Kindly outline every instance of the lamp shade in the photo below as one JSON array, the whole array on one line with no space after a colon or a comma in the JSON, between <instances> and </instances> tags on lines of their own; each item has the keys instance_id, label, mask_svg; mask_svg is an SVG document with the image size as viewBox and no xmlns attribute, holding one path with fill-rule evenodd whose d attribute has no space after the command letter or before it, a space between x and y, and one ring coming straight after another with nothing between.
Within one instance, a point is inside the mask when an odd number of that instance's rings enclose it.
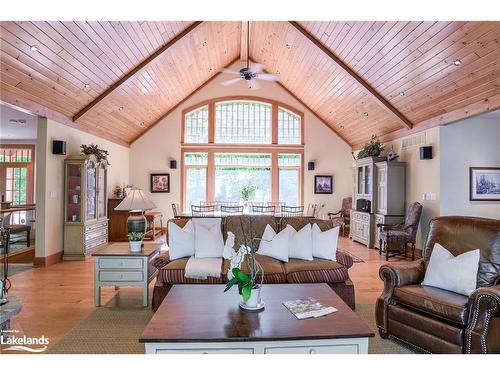
<instances>
[{"instance_id":1,"label":"lamp shade","mask_svg":"<svg viewBox=\"0 0 500 375\"><path fill-rule=\"evenodd\" d=\"M122 201L119 205L115 207L115 210L120 211L133 211L135 210L140 211L144 211L156 208L156 206L146 195L142 190L137 188L133 188Z\"/></svg>"}]
</instances>

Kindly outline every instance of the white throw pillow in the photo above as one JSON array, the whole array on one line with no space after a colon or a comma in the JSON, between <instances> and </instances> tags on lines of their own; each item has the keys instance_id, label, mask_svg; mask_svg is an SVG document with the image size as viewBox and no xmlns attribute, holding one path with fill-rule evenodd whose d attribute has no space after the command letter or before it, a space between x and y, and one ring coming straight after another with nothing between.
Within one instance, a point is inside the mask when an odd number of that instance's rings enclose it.
<instances>
[{"instance_id":1,"label":"white throw pillow","mask_svg":"<svg viewBox=\"0 0 500 375\"><path fill-rule=\"evenodd\" d=\"M460 294L468 296L477 288L477 275L479 266L480 254L479 249L469 251L459 255L455 256L440 244L435 243L433 249L428 266L427 267L422 285L431 286L454 292Z\"/></svg>"},{"instance_id":2,"label":"white throw pillow","mask_svg":"<svg viewBox=\"0 0 500 375\"><path fill-rule=\"evenodd\" d=\"M221 228L221 218L197 218L193 219L195 231L195 236L194 245L196 258L221 258L224 250L224 243Z\"/></svg>"},{"instance_id":3,"label":"white throw pillow","mask_svg":"<svg viewBox=\"0 0 500 375\"><path fill-rule=\"evenodd\" d=\"M340 227L335 227L326 231L322 232L318 225L315 223L312 227L312 253L313 257L336 261L337 244L338 240L339 232Z\"/></svg>"},{"instance_id":4,"label":"white throw pillow","mask_svg":"<svg viewBox=\"0 0 500 375\"><path fill-rule=\"evenodd\" d=\"M288 224L287 228L289 232L289 258L301 259L306 260L313 260L312 233L312 228L310 223L307 223L303 228L298 231L295 230L292 226Z\"/></svg>"},{"instance_id":5,"label":"white throw pillow","mask_svg":"<svg viewBox=\"0 0 500 375\"><path fill-rule=\"evenodd\" d=\"M259 245L258 254L268 256L279 260L284 262L288 262L289 254L289 232L287 228L283 230L276 234L276 233L269 224L266 227Z\"/></svg>"},{"instance_id":6,"label":"white throw pillow","mask_svg":"<svg viewBox=\"0 0 500 375\"><path fill-rule=\"evenodd\" d=\"M182 229L172 221L168 223L169 251L169 256L170 260L173 260L194 255L195 251L194 241L195 237L195 233L194 226L192 220L189 220Z\"/></svg>"}]
</instances>

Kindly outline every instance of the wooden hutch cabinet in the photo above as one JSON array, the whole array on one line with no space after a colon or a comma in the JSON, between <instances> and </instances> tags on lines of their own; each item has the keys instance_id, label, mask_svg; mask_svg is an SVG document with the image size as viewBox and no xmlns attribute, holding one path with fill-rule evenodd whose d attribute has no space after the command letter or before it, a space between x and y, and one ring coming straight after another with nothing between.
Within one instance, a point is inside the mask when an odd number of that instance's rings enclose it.
<instances>
[{"instance_id":1,"label":"wooden hutch cabinet","mask_svg":"<svg viewBox=\"0 0 500 375\"><path fill-rule=\"evenodd\" d=\"M107 195L107 162L100 162L92 155L79 155L70 157L65 160L64 226L64 260L82 260L93 252L107 244L108 240Z\"/></svg>"},{"instance_id":2,"label":"wooden hutch cabinet","mask_svg":"<svg viewBox=\"0 0 500 375\"><path fill-rule=\"evenodd\" d=\"M406 203L405 198L406 188L405 183L406 173L406 164L402 162L390 161L380 157L367 157L356 161L355 172L355 188L353 200L353 207L351 211L350 236L353 240L364 244L368 247L378 247L378 231L376 224L382 223L387 224L395 224L404 221Z\"/></svg>"}]
</instances>

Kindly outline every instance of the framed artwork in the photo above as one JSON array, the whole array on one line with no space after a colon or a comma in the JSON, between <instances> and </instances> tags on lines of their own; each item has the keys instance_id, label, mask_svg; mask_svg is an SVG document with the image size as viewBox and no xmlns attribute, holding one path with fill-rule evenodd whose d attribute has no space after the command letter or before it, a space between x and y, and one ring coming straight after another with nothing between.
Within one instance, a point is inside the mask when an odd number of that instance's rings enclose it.
<instances>
[{"instance_id":1,"label":"framed artwork","mask_svg":"<svg viewBox=\"0 0 500 375\"><path fill-rule=\"evenodd\" d=\"M163 174L151 174L150 177L150 189L151 193L169 193L170 191L170 176L167 172Z\"/></svg>"},{"instance_id":2,"label":"framed artwork","mask_svg":"<svg viewBox=\"0 0 500 375\"><path fill-rule=\"evenodd\" d=\"M500 167L470 167L470 201L500 201Z\"/></svg>"},{"instance_id":3,"label":"framed artwork","mask_svg":"<svg viewBox=\"0 0 500 375\"><path fill-rule=\"evenodd\" d=\"M332 194L333 192L333 176L323 175L316 175L314 178L314 193L317 194Z\"/></svg>"}]
</instances>

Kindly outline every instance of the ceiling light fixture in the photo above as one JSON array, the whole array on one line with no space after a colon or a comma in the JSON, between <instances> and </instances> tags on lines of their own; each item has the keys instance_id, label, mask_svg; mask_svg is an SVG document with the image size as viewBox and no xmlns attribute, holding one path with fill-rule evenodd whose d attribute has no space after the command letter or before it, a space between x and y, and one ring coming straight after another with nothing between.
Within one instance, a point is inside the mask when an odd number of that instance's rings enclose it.
<instances>
[{"instance_id":1,"label":"ceiling light fixture","mask_svg":"<svg viewBox=\"0 0 500 375\"><path fill-rule=\"evenodd\" d=\"M117 109L120 111L122 111L124 108L124 106L121 106Z\"/></svg>"},{"instance_id":2,"label":"ceiling light fixture","mask_svg":"<svg viewBox=\"0 0 500 375\"><path fill-rule=\"evenodd\" d=\"M12 119L11 120L10 118L9 123L13 124L17 124L18 122L18 120Z\"/></svg>"},{"instance_id":3,"label":"ceiling light fixture","mask_svg":"<svg viewBox=\"0 0 500 375\"><path fill-rule=\"evenodd\" d=\"M364 116L368 116L368 112L364 112L364 114L363 112Z\"/></svg>"},{"instance_id":4,"label":"ceiling light fixture","mask_svg":"<svg viewBox=\"0 0 500 375\"><path fill-rule=\"evenodd\" d=\"M461 64L461 60L457 58L457 60L456 58L453 62L453 65L458 66L462 65Z\"/></svg>"},{"instance_id":5,"label":"ceiling light fixture","mask_svg":"<svg viewBox=\"0 0 500 375\"><path fill-rule=\"evenodd\" d=\"M142 86L141 91L143 94L147 94L148 92L148 91L144 86L143 88Z\"/></svg>"},{"instance_id":6,"label":"ceiling light fixture","mask_svg":"<svg viewBox=\"0 0 500 375\"><path fill-rule=\"evenodd\" d=\"M84 86L85 89L88 90L90 89L90 85L86 83Z\"/></svg>"},{"instance_id":7,"label":"ceiling light fixture","mask_svg":"<svg viewBox=\"0 0 500 375\"><path fill-rule=\"evenodd\" d=\"M405 94L404 92L400 92L399 95L400 96L402 97L406 95Z\"/></svg>"},{"instance_id":8,"label":"ceiling light fixture","mask_svg":"<svg viewBox=\"0 0 500 375\"><path fill-rule=\"evenodd\" d=\"M32 45L30 48L31 51L33 52L37 52L39 49L37 45Z\"/></svg>"},{"instance_id":9,"label":"ceiling light fixture","mask_svg":"<svg viewBox=\"0 0 500 375\"><path fill-rule=\"evenodd\" d=\"M21 119L17 121L19 122L17 123L22 124L26 124L26 120L22 119Z\"/></svg>"}]
</instances>

